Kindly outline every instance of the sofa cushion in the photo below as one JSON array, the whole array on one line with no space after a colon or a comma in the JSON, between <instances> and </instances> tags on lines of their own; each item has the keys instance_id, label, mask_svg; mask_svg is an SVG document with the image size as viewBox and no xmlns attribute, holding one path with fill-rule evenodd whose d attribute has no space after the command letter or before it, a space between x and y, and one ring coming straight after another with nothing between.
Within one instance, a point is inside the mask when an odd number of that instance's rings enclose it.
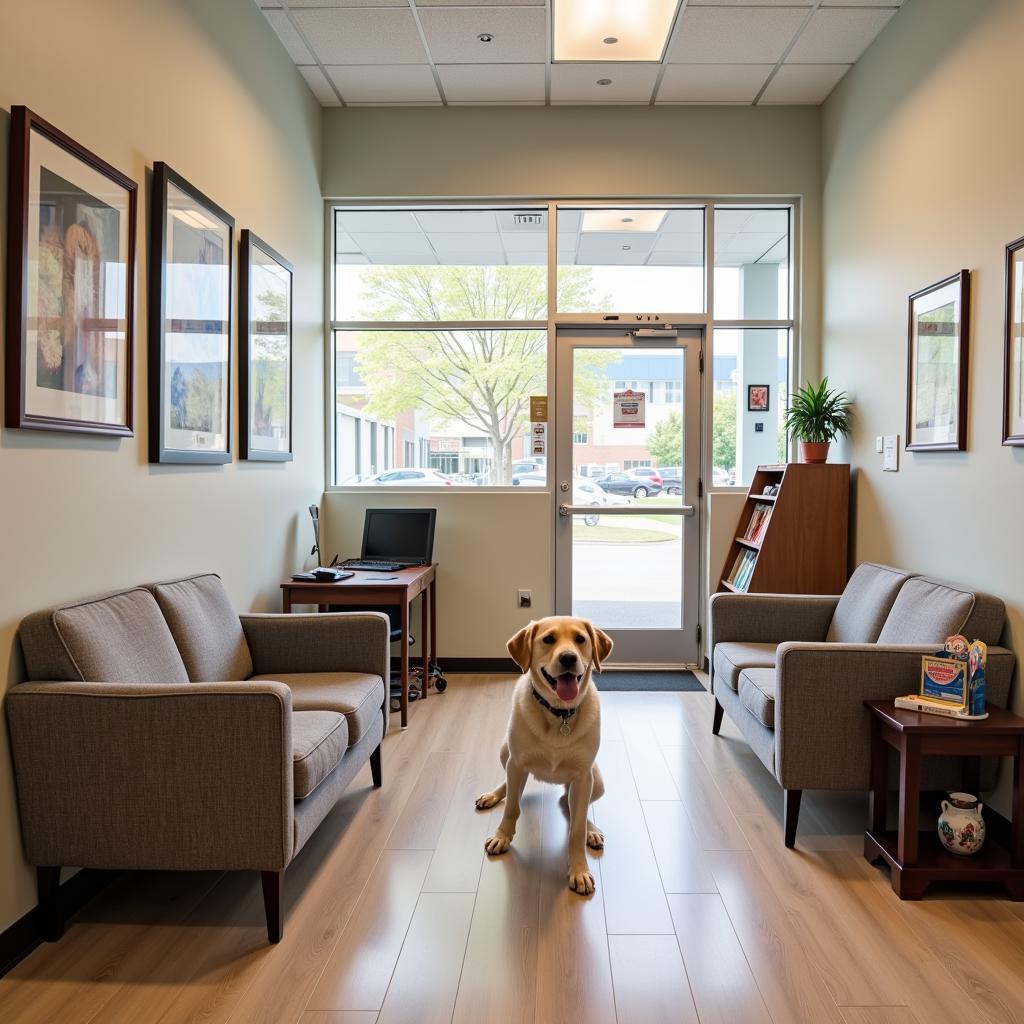
<instances>
[{"instance_id":1,"label":"sofa cushion","mask_svg":"<svg viewBox=\"0 0 1024 1024\"><path fill-rule=\"evenodd\" d=\"M292 690L292 702L294 711L326 710L344 713L348 721L348 745L353 745L358 742L376 716L380 715L385 696L384 684L379 676L359 673L337 672L333 673L282 673L253 676L257 680L273 680L285 683Z\"/></svg>"},{"instance_id":2,"label":"sofa cushion","mask_svg":"<svg viewBox=\"0 0 1024 1024\"><path fill-rule=\"evenodd\" d=\"M875 643L902 587L912 574L888 566L872 563L861 563L849 579L834 613L826 638L827 642L850 643Z\"/></svg>"},{"instance_id":3,"label":"sofa cushion","mask_svg":"<svg viewBox=\"0 0 1024 1024\"><path fill-rule=\"evenodd\" d=\"M75 681L129 683L188 683L189 677L173 638L152 594L143 587L36 612L22 621L19 632L29 680Z\"/></svg>"},{"instance_id":4,"label":"sofa cushion","mask_svg":"<svg viewBox=\"0 0 1024 1024\"><path fill-rule=\"evenodd\" d=\"M763 725L770 729L775 728L776 672L774 668L754 668L744 670L739 676L738 695L740 702L747 711Z\"/></svg>"},{"instance_id":5,"label":"sofa cushion","mask_svg":"<svg viewBox=\"0 0 1024 1024\"><path fill-rule=\"evenodd\" d=\"M739 675L744 669L757 667L770 668L775 664L776 644L769 643L723 642L715 645L714 652L714 679L724 681L733 691L737 691Z\"/></svg>"},{"instance_id":6,"label":"sofa cushion","mask_svg":"<svg viewBox=\"0 0 1024 1024\"><path fill-rule=\"evenodd\" d=\"M895 601L878 638L879 644L942 644L948 636L962 632L974 608L975 598L973 591L957 585L925 577L914 577L905 582Z\"/></svg>"},{"instance_id":7,"label":"sofa cushion","mask_svg":"<svg viewBox=\"0 0 1024 1024\"><path fill-rule=\"evenodd\" d=\"M348 729L346 716L340 713L327 711L293 711L292 720L293 771L294 775L294 796L296 800L308 797L339 763L348 746Z\"/></svg>"},{"instance_id":8,"label":"sofa cushion","mask_svg":"<svg viewBox=\"0 0 1024 1024\"><path fill-rule=\"evenodd\" d=\"M220 578L214 574L202 574L175 581L153 584L151 588L178 647L190 678L194 682L209 682L247 680L253 670L249 649L237 614L231 604Z\"/></svg>"}]
</instances>

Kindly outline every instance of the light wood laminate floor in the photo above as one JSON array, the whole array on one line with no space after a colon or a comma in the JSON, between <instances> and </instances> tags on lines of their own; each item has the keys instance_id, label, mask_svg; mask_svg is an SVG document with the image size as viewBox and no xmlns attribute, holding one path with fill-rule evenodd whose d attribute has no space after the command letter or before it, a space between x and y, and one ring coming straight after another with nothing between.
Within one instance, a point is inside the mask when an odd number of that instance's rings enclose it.
<instances>
[{"instance_id":1,"label":"light wood laminate floor","mask_svg":"<svg viewBox=\"0 0 1024 1024\"><path fill-rule=\"evenodd\" d=\"M42 946L0 981L0 1021L13 1022L233 1022L276 1024L651 1024L685 1022L713 1024L929 1024L1024 1021L1024 909L1003 899L931 898L915 903L897 901L883 869L868 866L860 852L867 803L861 796L806 794L796 851L782 847L780 790L727 720L720 738L710 735L711 699L706 693L604 693L601 763L608 791L593 811L608 840L604 852L591 857L599 887L593 899L580 898L566 887L566 825L555 788L530 783L512 853L488 860L481 845L502 811L475 812L472 799L499 779L497 752L506 722L512 678L492 676L455 677L447 693L413 706L410 728L385 739L383 790L373 791L365 769L287 872L285 936L279 946L268 946L256 873L140 873L123 876L72 921L62 942Z\"/></svg>"}]
</instances>

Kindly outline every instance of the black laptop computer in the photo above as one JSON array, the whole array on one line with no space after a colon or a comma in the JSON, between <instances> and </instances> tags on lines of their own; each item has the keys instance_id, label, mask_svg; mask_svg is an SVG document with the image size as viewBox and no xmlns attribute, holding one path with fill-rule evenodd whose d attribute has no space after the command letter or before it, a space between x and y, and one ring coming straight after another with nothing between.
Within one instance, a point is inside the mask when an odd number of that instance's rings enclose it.
<instances>
[{"instance_id":1,"label":"black laptop computer","mask_svg":"<svg viewBox=\"0 0 1024 1024\"><path fill-rule=\"evenodd\" d=\"M365 510L361 556L357 559L348 559L343 563L346 568L361 568L385 570L428 564L432 562L436 509L420 508L409 509L380 508Z\"/></svg>"}]
</instances>

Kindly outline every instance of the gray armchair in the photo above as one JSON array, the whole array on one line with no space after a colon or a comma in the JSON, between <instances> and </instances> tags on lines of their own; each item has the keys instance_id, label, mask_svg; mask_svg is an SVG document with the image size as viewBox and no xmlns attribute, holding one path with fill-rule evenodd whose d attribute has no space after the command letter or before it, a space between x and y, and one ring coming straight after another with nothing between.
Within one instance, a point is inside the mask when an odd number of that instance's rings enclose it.
<instances>
[{"instance_id":1,"label":"gray armchair","mask_svg":"<svg viewBox=\"0 0 1024 1024\"><path fill-rule=\"evenodd\" d=\"M388 621L380 614L284 615L236 615L217 576L204 575L112 594L29 615L19 630L29 680L13 687L6 700L25 856L36 868L46 937L53 940L63 932L56 891L62 866L120 869L215 870L257 869L261 872L270 941L279 941L284 870L368 759L374 786L382 785L381 741L387 727Z\"/></svg>"},{"instance_id":2,"label":"gray armchair","mask_svg":"<svg viewBox=\"0 0 1024 1024\"><path fill-rule=\"evenodd\" d=\"M784 790L785 845L794 846L803 789L869 790L870 718L864 700L892 698L917 691L922 654L933 653L950 634L961 633L989 644L987 699L990 704L1006 708L1015 664L1013 652L998 646L1006 618L1002 600L960 586L866 562L855 571L841 597L723 593L712 596L710 617L712 686L715 699L713 733L718 734L725 712ZM960 788L960 761L931 758L924 771L924 788ZM996 762L983 761L979 783L989 787L994 781Z\"/></svg>"}]
</instances>

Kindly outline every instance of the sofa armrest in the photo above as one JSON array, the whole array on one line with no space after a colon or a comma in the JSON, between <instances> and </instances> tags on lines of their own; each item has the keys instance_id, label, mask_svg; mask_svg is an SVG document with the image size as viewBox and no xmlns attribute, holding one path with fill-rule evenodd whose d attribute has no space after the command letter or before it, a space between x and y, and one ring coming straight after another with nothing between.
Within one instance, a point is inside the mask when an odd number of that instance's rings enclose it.
<instances>
[{"instance_id":1,"label":"sofa armrest","mask_svg":"<svg viewBox=\"0 0 1024 1024\"><path fill-rule=\"evenodd\" d=\"M782 643L789 641L824 641L836 607L839 600L839 596L715 593L710 599L710 630L712 647L719 642Z\"/></svg>"},{"instance_id":2,"label":"sofa armrest","mask_svg":"<svg viewBox=\"0 0 1024 1024\"><path fill-rule=\"evenodd\" d=\"M380 676L387 686L390 676L390 623L387 616L378 612L343 612L326 614L242 614L240 619L251 653L255 675L331 672L358 672Z\"/></svg>"},{"instance_id":3,"label":"sofa armrest","mask_svg":"<svg viewBox=\"0 0 1024 1024\"><path fill-rule=\"evenodd\" d=\"M6 704L26 859L34 865L63 865L118 869L218 870L237 869L282 870L290 861L293 848L293 781L290 689L278 682L240 682L142 685L76 682L34 682L15 685L7 695Z\"/></svg>"},{"instance_id":4,"label":"sofa armrest","mask_svg":"<svg viewBox=\"0 0 1024 1024\"><path fill-rule=\"evenodd\" d=\"M922 654L934 654L937 645L899 645L783 643L777 650L775 721L777 778L786 789L868 789L870 781L870 714L862 702L872 699L889 699L919 691ZM1013 653L1005 648L989 647L986 688L987 703L1003 708L1007 705L1015 661Z\"/></svg>"}]
</instances>

